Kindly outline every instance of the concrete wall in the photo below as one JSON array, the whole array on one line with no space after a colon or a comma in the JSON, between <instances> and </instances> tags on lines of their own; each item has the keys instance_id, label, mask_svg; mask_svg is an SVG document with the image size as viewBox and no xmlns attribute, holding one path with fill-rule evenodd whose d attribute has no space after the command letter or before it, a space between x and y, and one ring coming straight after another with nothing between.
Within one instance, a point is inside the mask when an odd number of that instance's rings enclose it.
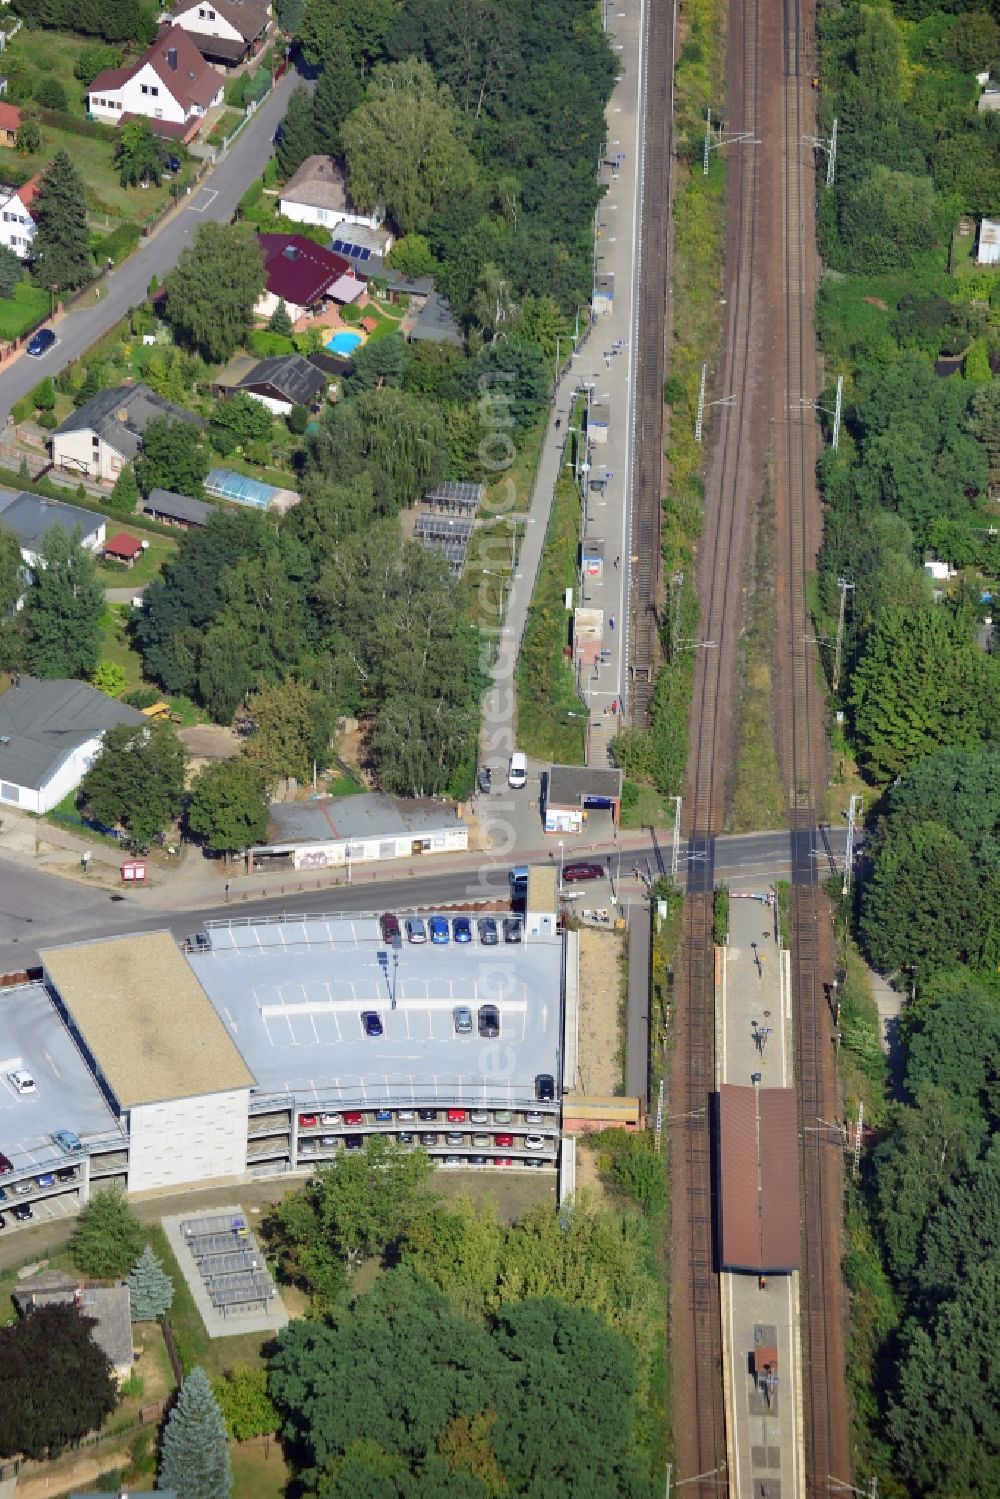
<instances>
[{"instance_id":1,"label":"concrete wall","mask_svg":"<svg viewBox=\"0 0 1000 1499\"><path fill-rule=\"evenodd\" d=\"M134 1192L241 1175L246 1169L248 1090L244 1089L135 1106L129 1112L130 1133L128 1191Z\"/></svg>"}]
</instances>

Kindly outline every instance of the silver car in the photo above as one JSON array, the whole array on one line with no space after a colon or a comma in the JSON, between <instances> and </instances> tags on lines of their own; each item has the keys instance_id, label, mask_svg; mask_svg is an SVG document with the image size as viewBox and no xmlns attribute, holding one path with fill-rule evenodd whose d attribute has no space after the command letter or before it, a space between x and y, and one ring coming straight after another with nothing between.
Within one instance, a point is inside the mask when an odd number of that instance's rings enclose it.
<instances>
[{"instance_id":1,"label":"silver car","mask_svg":"<svg viewBox=\"0 0 1000 1499\"><path fill-rule=\"evenodd\" d=\"M474 1028L472 1012L470 1008L464 1005L455 1007L453 1011L454 1029L456 1035L472 1034Z\"/></svg>"}]
</instances>

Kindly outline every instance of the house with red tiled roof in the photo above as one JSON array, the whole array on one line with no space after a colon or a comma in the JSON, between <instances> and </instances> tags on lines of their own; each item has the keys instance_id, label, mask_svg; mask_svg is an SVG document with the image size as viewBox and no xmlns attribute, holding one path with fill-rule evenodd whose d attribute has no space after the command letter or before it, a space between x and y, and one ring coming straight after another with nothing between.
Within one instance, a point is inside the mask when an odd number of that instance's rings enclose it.
<instances>
[{"instance_id":1,"label":"house with red tiled roof","mask_svg":"<svg viewBox=\"0 0 1000 1499\"><path fill-rule=\"evenodd\" d=\"M87 110L97 120L116 123L135 117L146 117L157 134L187 141L193 137L208 110L223 101L224 85L222 77L205 59L187 32L176 25L161 34L145 54L126 66L102 71L88 87Z\"/></svg>"},{"instance_id":2,"label":"house with red tiled roof","mask_svg":"<svg viewBox=\"0 0 1000 1499\"><path fill-rule=\"evenodd\" d=\"M269 317L283 300L293 321L328 300L354 300L334 293L335 285L345 277L351 278L351 287L365 285L365 278L355 274L346 259L303 236L282 234L259 234L258 239L264 259L266 286L264 295L254 309L258 316Z\"/></svg>"},{"instance_id":3,"label":"house with red tiled roof","mask_svg":"<svg viewBox=\"0 0 1000 1499\"><path fill-rule=\"evenodd\" d=\"M16 105L5 103L0 103L0 145L11 147L16 145L17 134L21 124L21 111Z\"/></svg>"},{"instance_id":4,"label":"house with red tiled roof","mask_svg":"<svg viewBox=\"0 0 1000 1499\"><path fill-rule=\"evenodd\" d=\"M0 184L0 243L23 259L29 258L36 227L32 211L32 205L40 183L40 177L36 175L18 188Z\"/></svg>"}]
</instances>

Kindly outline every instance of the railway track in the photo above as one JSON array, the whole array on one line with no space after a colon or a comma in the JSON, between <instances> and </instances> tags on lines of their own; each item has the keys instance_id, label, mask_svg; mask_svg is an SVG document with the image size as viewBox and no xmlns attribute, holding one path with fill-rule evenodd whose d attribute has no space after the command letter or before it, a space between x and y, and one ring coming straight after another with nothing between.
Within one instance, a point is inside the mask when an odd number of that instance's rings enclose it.
<instances>
[{"instance_id":1,"label":"railway track","mask_svg":"<svg viewBox=\"0 0 1000 1499\"><path fill-rule=\"evenodd\" d=\"M633 453L633 515L629 586L628 706L630 723L647 725L656 669L659 662L661 559L663 403L668 256L670 149L671 142L672 12L667 0L653 0L650 11L647 55L645 147L643 173L639 300L637 331L635 443Z\"/></svg>"},{"instance_id":2,"label":"railway track","mask_svg":"<svg viewBox=\"0 0 1000 1499\"><path fill-rule=\"evenodd\" d=\"M779 449L779 526L786 540L778 598L782 757L787 785L793 864L790 912L803 1217L800 1322L803 1353L806 1493L812 1496L831 1494L830 1477L850 1478L850 1458L843 1336L843 1311L839 1253L842 1191L842 1157L818 1123L836 1117L838 1106L831 1017L822 977L833 972L828 905L817 884L817 826L825 777L824 704L820 690L806 589L819 543L820 510L814 482L817 445L815 416L816 378L812 316L815 281L812 189L814 173L806 142L813 128L803 0L783 0L783 235L785 410Z\"/></svg>"}]
</instances>

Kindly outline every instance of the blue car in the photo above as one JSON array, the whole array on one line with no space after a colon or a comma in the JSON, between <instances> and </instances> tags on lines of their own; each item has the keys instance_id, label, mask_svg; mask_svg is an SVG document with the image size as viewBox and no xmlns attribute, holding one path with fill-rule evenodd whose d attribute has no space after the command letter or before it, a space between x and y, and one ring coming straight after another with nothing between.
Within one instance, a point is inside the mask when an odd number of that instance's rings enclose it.
<instances>
[{"instance_id":1,"label":"blue car","mask_svg":"<svg viewBox=\"0 0 1000 1499\"><path fill-rule=\"evenodd\" d=\"M40 1188L48 1188L56 1185L56 1176L52 1173L45 1173L36 1177L36 1185Z\"/></svg>"},{"instance_id":2,"label":"blue car","mask_svg":"<svg viewBox=\"0 0 1000 1499\"><path fill-rule=\"evenodd\" d=\"M379 1037L383 1035L383 1027L381 1019L377 1012L368 1011L362 1012L361 1019L366 1036L373 1037Z\"/></svg>"},{"instance_id":3,"label":"blue car","mask_svg":"<svg viewBox=\"0 0 1000 1499\"><path fill-rule=\"evenodd\" d=\"M29 356L39 357L45 354L57 341L56 336L50 328L41 328L28 342L26 351Z\"/></svg>"},{"instance_id":4,"label":"blue car","mask_svg":"<svg viewBox=\"0 0 1000 1499\"><path fill-rule=\"evenodd\" d=\"M472 929L469 917L460 916L453 919L452 926L454 942L462 944L470 943L472 939Z\"/></svg>"},{"instance_id":5,"label":"blue car","mask_svg":"<svg viewBox=\"0 0 1000 1499\"><path fill-rule=\"evenodd\" d=\"M375 1118L376 1122L390 1122L393 1118L393 1114L391 1110L387 1109L379 1109L375 1111Z\"/></svg>"},{"instance_id":6,"label":"blue car","mask_svg":"<svg viewBox=\"0 0 1000 1499\"><path fill-rule=\"evenodd\" d=\"M431 940L432 944L445 945L449 943L450 938L448 920L441 916L435 916L430 919L429 926Z\"/></svg>"}]
</instances>

